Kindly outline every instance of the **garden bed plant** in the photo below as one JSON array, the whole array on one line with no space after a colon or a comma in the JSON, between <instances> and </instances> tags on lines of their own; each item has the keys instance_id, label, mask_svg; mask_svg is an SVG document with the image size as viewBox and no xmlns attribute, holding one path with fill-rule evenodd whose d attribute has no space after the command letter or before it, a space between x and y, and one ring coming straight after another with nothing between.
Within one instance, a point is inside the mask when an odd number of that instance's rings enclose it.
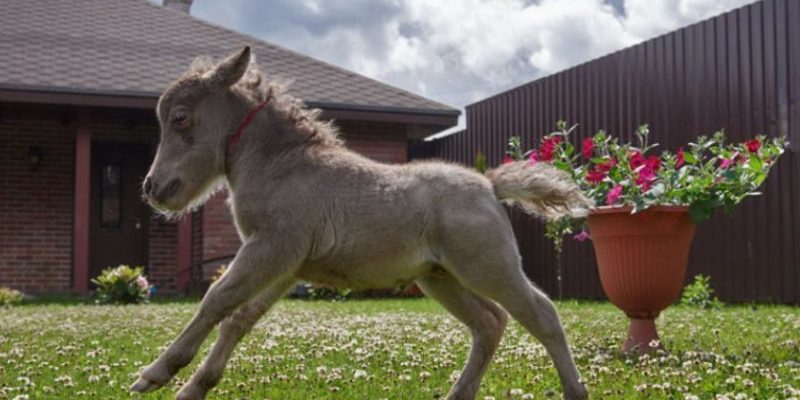
<instances>
[{"instance_id":1,"label":"garden bed plant","mask_svg":"<svg viewBox=\"0 0 800 400\"><path fill-rule=\"evenodd\" d=\"M154 289L145 276L143 267L130 267L126 265L120 265L120 266L103 270L97 278L91 281L97 286L96 293L96 303L101 304L134 304L147 303Z\"/></svg>"}]
</instances>

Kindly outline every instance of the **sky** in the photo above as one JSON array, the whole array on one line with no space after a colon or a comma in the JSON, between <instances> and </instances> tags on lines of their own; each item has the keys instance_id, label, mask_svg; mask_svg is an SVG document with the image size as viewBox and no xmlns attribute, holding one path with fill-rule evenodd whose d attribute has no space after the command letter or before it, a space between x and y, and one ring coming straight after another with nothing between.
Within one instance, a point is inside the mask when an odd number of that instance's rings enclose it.
<instances>
[{"instance_id":1,"label":"sky","mask_svg":"<svg viewBox=\"0 0 800 400\"><path fill-rule=\"evenodd\" d=\"M752 2L754 0L225 0L195 0L191 12L194 16L299 52L461 109L466 105L503 91Z\"/></svg>"}]
</instances>

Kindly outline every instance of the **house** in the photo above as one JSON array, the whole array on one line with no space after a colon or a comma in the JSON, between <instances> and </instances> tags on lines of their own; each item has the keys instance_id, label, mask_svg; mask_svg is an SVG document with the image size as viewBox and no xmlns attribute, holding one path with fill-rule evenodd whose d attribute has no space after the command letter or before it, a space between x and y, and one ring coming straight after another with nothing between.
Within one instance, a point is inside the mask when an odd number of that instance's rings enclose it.
<instances>
[{"instance_id":1,"label":"house","mask_svg":"<svg viewBox=\"0 0 800 400\"><path fill-rule=\"evenodd\" d=\"M163 291L179 291L188 285L193 267L234 254L239 240L232 225L222 192L210 200L204 207L174 223L156 216L140 199L140 185L154 153L159 134L154 109L159 93L199 55L222 56L249 44L262 67L273 76L294 80L290 91L337 122L349 147L377 160L393 163L406 162L408 143L457 124L458 110L249 36L190 17L191 1L167 0L163 8L142 0L4 1L0 8L0 167L0 284L29 292L86 292L91 288L90 279L106 267L120 264L145 265L151 281Z\"/></svg>"},{"instance_id":2,"label":"house","mask_svg":"<svg viewBox=\"0 0 800 400\"><path fill-rule=\"evenodd\" d=\"M800 221L800 159L796 156L800 145L800 23L800 0L762 0L483 99L466 107L466 130L412 150L416 156L441 158L474 166L478 152L484 154L490 166L500 163L511 135L520 135L527 149L552 130L559 119L579 124L575 143L600 129L629 140L638 124L649 123L651 142L673 152L700 136L724 129L730 140L740 142L757 135L786 136L791 144L761 189L765 195L745 200L730 218L722 213L698 226L688 266L687 281L697 274L707 275L720 298L727 302L767 301L800 304ZM527 275L550 295L587 299L604 298L590 241L566 240L560 266L556 261L551 242L545 237L543 224L512 210L512 219Z\"/></svg>"}]
</instances>

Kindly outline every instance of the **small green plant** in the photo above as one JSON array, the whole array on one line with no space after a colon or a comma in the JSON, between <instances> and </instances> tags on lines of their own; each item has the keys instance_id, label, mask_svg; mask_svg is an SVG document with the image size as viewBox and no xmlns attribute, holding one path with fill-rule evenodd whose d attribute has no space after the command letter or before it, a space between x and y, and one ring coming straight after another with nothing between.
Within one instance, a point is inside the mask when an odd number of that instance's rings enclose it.
<instances>
[{"instance_id":1,"label":"small green plant","mask_svg":"<svg viewBox=\"0 0 800 400\"><path fill-rule=\"evenodd\" d=\"M12 306L20 303L23 299L23 295L20 291L13 289L4 287L0 287L0 306Z\"/></svg>"},{"instance_id":2,"label":"small green plant","mask_svg":"<svg viewBox=\"0 0 800 400\"><path fill-rule=\"evenodd\" d=\"M152 287L146 278L143 273L144 268L140 266L132 268L126 265L121 265L117 267L105 269L97 278L91 281L97 286L96 295L96 303L101 304L136 304L148 302Z\"/></svg>"},{"instance_id":3,"label":"small green plant","mask_svg":"<svg viewBox=\"0 0 800 400\"><path fill-rule=\"evenodd\" d=\"M681 300L681 304L704 309L719 309L722 305L721 301L715 296L713 296L714 292L710 284L710 277L702 275L696 275L693 282L689 284L684 288Z\"/></svg>"},{"instance_id":4,"label":"small green plant","mask_svg":"<svg viewBox=\"0 0 800 400\"><path fill-rule=\"evenodd\" d=\"M309 284L307 287L309 300L322 300L345 301L352 292L352 289L340 289L323 285Z\"/></svg>"},{"instance_id":5,"label":"small green plant","mask_svg":"<svg viewBox=\"0 0 800 400\"><path fill-rule=\"evenodd\" d=\"M486 172L488 168L487 159L484 153L480 151L479 150L476 154L475 159L475 167L477 171L481 173L485 173Z\"/></svg>"}]
</instances>

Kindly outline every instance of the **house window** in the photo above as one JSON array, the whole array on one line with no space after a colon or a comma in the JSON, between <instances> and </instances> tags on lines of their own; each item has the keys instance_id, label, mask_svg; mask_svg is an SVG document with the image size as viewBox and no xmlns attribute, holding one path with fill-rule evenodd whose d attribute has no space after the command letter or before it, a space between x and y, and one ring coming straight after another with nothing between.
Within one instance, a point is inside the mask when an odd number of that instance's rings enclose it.
<instances>
[{"instance_id":1,"label":"house window","mask_svg":"<svg viewBox=\"0 0 800 400\"><path fill-rule=\"evenodd\" d=\"M121 216L120 203L121 196L120 189L120 166L111 164L113 165L102 165L101 203L101 226L105 228L116 228L120 227Z\"/></svg>"}]
</instances>

